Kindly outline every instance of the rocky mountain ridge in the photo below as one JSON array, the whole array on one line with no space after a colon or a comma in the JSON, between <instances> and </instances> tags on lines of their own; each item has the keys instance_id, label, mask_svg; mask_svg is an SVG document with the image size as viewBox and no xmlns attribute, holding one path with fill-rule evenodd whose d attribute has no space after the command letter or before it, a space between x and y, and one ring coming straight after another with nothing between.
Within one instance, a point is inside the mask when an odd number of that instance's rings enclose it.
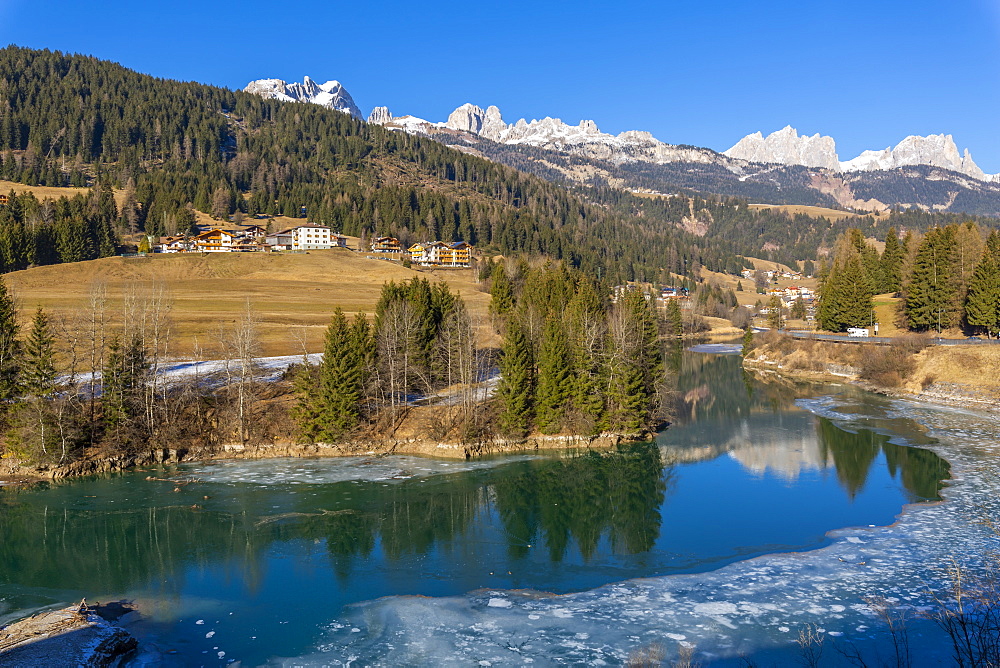
<instances>
[{"instance_id":1,"label":"rocky mountain ridge","mask_svg":"<svg viewBox=\"0 0 1000 668\"><path fill-rule=\"evenodd\" d=\"M363 119L363 115L348 92L339 81L331 80L319 85L309 77L305 75L303 83L294 82L288 83L280 79L263 79L250 82L243 90L250 93L254 93L264 97L288 101L309 102L347 113L359 119Z\"/></svg>"},{"instance_id":2,"label":"rocky mountain ridge","mask_svg":"<svg viewBox=\"0 0 1000 668\"><path fill-rule=\"evenodd\" d=\"M833 137L816 135L801 136L790 125L765 137L759 132L747 135L723 154L729 157L759 163L769 163L823 168L841 172L889 170L910 166L925 165L947 169L984 181L1000 183L1000 175L986 175L973 160L967 148L962 155L951 135L907 136L894 147L888 147L880 151L867 150L850 160L840 162Z\"/></svg>"},{"instance_id":3,"label":"rocky mountain ridge","mask_svg":"<svg viewBox=\"0 0 1000 668\"><path fill-rule=\"evenodd\" d=\"M368 117L368 122L425 134L436 128L469 133L501 144L524 145L569 152L616 163L638 160L660 164L671 162L721 162L729 167L721 156L742 162L805 166L840 172L888 170L906 166L925 165L952 170L983 181L1000 182L1000 175L987 175L976 165L967 149L961 155L951 135L908 136L894 147L877 151L869 150L850 160L840 162L834 138L817 134L800 136L794 128L787 126L766 136L759 131L744 137L722 154L706 149L676 146L660 141L647 131L631 130L615 135L601 132L593 120L582 120L575 126L556 118L547 117L529 121L523 118L510 125L505 122L498 107L490 106L485 109L466 102L454 110L445 122L432 122L410 116L394 117L386 106L376 107ZM302 84L275 79L265 79L252 82L243 90L273 98L312 102L347 112L362 119L361 112L343 86L337 80L318 85L307 76Z\"/></svg>"},{"instance_id":4,"label":"rocky mountain ridge","mask_svg":"<svg viewBox=\"0 0 1000 668\"><path fill-rule=\"evenodd\" d=\"M674 192L679 188L776 204L803 204L875 211L896 207L1000 215L1000 175L986 175L975 163L968 151L960 153L951 135L911 136L881 151L866 151L852 160L840 161L832 136L800 136L791 125L765 136L760 131L747 136L723 153L701 147L667 144L645 131L626 131L616 135L602 132L594 121L584 120L573 126L553 117L507 123L498 107L465 103L451 112L445 122L434 122L408 115L396 116L385 106L374 107L367 122L434 139L464 152L477 154L552 180L590 184L595 178L613 187L638 192ZM338 82L317 85L307 77L303 84L287 84L280 80L253 81L244 90L275 98L317 102L362 118L354 102Z\"/></svg>"}]
</instances>

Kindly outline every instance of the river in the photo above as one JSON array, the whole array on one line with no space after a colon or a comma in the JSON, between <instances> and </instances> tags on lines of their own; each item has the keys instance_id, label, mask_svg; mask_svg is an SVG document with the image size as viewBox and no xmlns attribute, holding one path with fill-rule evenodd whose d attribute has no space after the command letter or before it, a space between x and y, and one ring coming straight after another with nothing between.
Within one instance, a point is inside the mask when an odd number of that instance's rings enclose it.
<instances>
[{"instance_id":1,"label":"river","mask_svg":"<svg viewBox=\"0 0 1000 668\"><path fill-rule=\"evenodd\" d=\"M702 664L782 664L820 653L822 665L851 665L852 652L877 665L900 650L869 597L884 597L895 614L905 617L907 651L915 666L948 663L951 649L939 627L921 616L947 588L946 568L953 558L976 567L997 539L978 519L996 516L998 474L995 458L1000 421L993 415L887 399L844 386L762 382L744 374L735 355L687 352L671 359L678 373L674 424L651 443L630 444L609 452L541 452L464 462L404 456L221 462L158 468L17 489L0 489L0 623L44 607L80 601L131 599L142 614L127 626L144 647L131 665L505 665L620 664L643 657L670 659L688 647ZM800 631L814 639L803 650Z\"/></svg>"}]
</instances>

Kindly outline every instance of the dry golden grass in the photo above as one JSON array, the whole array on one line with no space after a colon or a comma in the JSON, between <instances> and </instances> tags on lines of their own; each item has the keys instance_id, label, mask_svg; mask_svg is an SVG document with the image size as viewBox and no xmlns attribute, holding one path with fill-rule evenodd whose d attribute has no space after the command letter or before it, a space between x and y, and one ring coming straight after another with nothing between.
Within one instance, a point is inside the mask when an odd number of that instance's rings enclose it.
<instances>
[{"instance_id":1,"label":"dry golden grass","mask_svg":"<svg viewBox=\"0 0 1000 668\"><path fill-rule=\"evenodd\" d=\"M907 389L918 391L917 385L928 379L938 383L951 383L969 386L981 393L1000 396L1000 376L997 372L1000 367L1000 346L985 344L960 346L932 346L917 355L917 368Z\"/></svg>"},{"instance_id":2,"label":"dry golden grass","mask_svg":"<svg viewBox=\"0 0 1000 668\"><path fill-rule=\"evenodd\" d=\"M152 255L146 258L106 258L92 261L40 267L8 274L4 279L20 300L25 318L39 305L55 316L78 317L87 311L92 286L101 280L107 285L113 312L121 306L123 293L132 285L142 288L157 284L163 285L170 299L172 320L171 355L178 357L190 356L197 342L207 356L216 355L221 348L219 332L231 327L242 315L248 299L261 320L260 330L264 356L302 353L302 339L309 351L321 350L324 330L334 309L339 306L348 314L373 312L383 284L390 280L402 281L418 276L445 282L464 299L478 327L480 342L484 345L496 344L488 320L489 295L478 290L473 270L420 271L403 268L399 263L365 259L363 254L339 249L298 254L246 254L240 253Z\"/></svg>"},{"instance_id":3,"label":"dry golden grass","mask_svg":"<svg viewBox=\"0 0 1000 668\"><path fill-rule=\"evenodd\" d=\"M903 330L896 326L897 314L902 300L891 296L891 294L884 294L882 295L876 295L873 300L876 320L879 324L879 336L898 336L907 333L907 330Z\"/></svg>"},{"instance_id":4,"label":"dry golden grass","mask_svg":"<svg viewBox=\"0 0 1000 668\"><path fill-rule=\"evenodd\" d=\"M846 218L857 218L860 214L823 207L803 205L780 205L758 204L749 204L750 208L757 210L770 209L778 211L782 211L790 215L803 214L814 218L823 217L832 220L840 220Z\"/></svg>"},{"instance_id":5,"label":"dry golden grass","mask_svg":"<svg viewBox=\"0 0 1000 668\"><path fill-rule=\"evenodd\" d=\"M90 189L81 187L62 187L32 186L8 181L0 180L0 194L8 194L12 190L18 194L29 192L33 193L37 199L42 200L47 198L52 199L57 199L61 197L72 197L78 194L82 194L86 195ZM120 206L124 195L124 190L115 190L115 195L116 203Z\"/></svg>"}]
</instances>

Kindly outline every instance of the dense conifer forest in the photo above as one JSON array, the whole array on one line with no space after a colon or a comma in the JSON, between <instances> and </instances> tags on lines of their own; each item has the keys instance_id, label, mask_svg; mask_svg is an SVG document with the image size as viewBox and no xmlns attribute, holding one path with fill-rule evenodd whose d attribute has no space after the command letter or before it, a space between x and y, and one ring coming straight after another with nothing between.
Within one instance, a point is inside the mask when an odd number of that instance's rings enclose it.
<instances>
[{"instance_id":1,"label":"dense conifer forest","mask_svg":"<svg viewBox=\"0 0 1000 668\"><path fill-rule=\"evenodd\" d=\"M1000 331L1000 232L993 230L987 234L974 222L930 228L924 235L906 234L901 240L893 227L889 230L881 253L867 241L859 229L850 229L839 238L830 263L820 269L821 295L817 311L817 320L821 328L836 332L846 331L850 327L868 327L873 317L873 295L894 292L902 297L897 324L913 331L937 331L954 328L993 337Z\"/></svg>"}]
</instances>

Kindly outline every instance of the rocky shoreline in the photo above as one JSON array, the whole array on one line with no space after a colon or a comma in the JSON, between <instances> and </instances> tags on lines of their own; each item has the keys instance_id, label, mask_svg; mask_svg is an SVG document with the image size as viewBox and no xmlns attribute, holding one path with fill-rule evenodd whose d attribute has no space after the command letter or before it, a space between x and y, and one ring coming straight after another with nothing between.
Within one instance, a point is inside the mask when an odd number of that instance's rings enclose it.
<instances>
[{"instance_id":1,"label":"rocky shoreline","mask_svg":"<svg viewBox=\"0 0 1000 668\"><path fill-rule=\"evenodd\" d=\"M119 602L103 605L89 606L85 602L57 610L48 610L18 621L0 629L0 666L91 666L100 667L117 665L137 649L138 641L121 626L129 617L139 615L127 603Z\"/></svg>"},{"instance_id":2,"label":"rocky shoreline","mask_svg":"<svg viewBox=\"0 0 1000 668\"><path fill-rule=\"evenodd\" d=\"M543 450L608 449L623 443L648 438L649 433L602 433L594 436L536 434L523 439L495 439L474 443L449 443L417 438L405 439L364 439L331 444L326 443L298 444L293 443L231 444L214 447L201 447L156 449L133 454L86 458L62 465L42 466L25 465L12 460L0 461L0 486L28 485L47 480L56 480L88 475L120 472L143 466L217 460L296 457L311 458L402 454L460 459Z\"/></svg>"}]
</instances>

